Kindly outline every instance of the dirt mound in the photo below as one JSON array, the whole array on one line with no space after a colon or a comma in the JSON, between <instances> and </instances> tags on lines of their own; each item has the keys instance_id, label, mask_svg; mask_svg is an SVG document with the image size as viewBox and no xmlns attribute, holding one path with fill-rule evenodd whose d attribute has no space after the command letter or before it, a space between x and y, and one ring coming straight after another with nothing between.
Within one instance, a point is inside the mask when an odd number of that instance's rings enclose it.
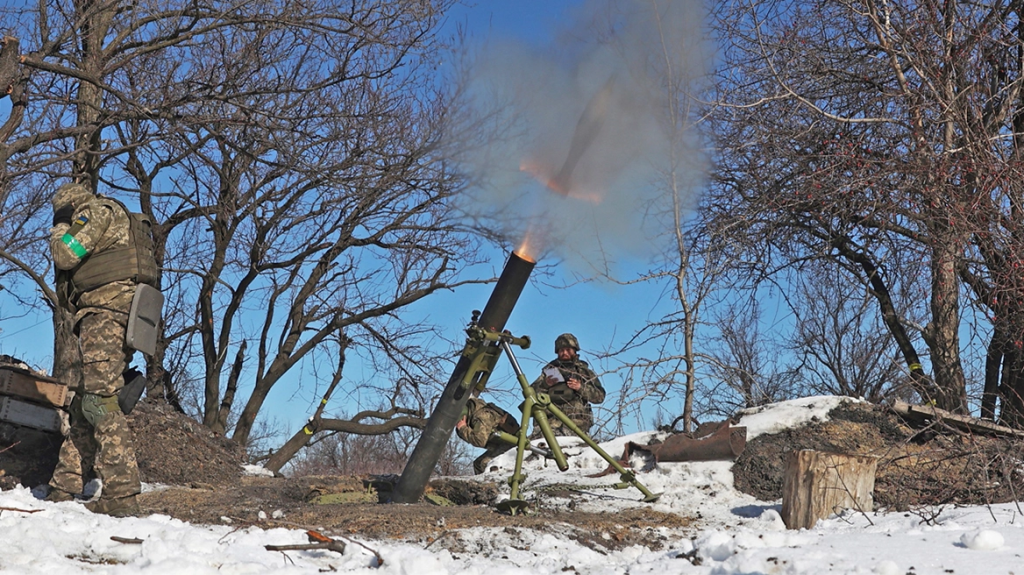
<instances>
[{"instance_id":1,"label":"dirt mound","mask_svg":"<svg viewBox=\"0 0 1024 575\"><path fill-rule=\"evenodd\" d=\"M129 423L134 433L135 448L142 482L172 485L201 485L218 486L235 485L242 474L242 465L245 460L245 451L238 444L200 424L164 403L141 402L129 416Z\"/></svg>"},{"instance_id":2,"label":"dirt mound","mask_svg":"<svg viewBox=\"0 0 1024 575\"><path fill-rule=\"evenodd\" d=\"M844 403L829 413L829 419L779 433L759 436L748 442L745 452L738 458L733 468L735 488L766 501L781 499L786 453L804 449L879 457L874 494L876 507L903 510L950 503L969 504L1001 503L1017 500L1020 493L1024 493L1024 475L1016 466L1024 441L968 434L936 423L926 429L914 429L888 408L862 403Z\"/></svg>"},{"instance_id":3,"label":"dirt mound","mask_svg":"<svg viewBox=\"0 0 1024 575\"><path fill-rule=\"evenodd\" d=\"M235 484L241 475L245 453L237 444L212 432L164 403L140 402L128 417L128 422L134 433L135 449L142 481L146 483L177 485L198 484L216 486ZM0 488L9 488L19 484L32 487L47 483L55 468L62 439L61 435L0 423Z\"/></svg>"}]
</instances>

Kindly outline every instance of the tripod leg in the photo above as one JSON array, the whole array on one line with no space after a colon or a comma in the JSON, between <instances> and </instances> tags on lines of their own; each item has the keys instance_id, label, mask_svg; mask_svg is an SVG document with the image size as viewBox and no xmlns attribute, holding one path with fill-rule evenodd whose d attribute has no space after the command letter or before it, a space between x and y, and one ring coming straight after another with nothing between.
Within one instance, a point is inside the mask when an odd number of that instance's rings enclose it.
<instances>
[{"instance_id":1,"label":"tripod leg","mask_svg":"<svg viewBox=\"0 0 1024 575\"><path fill-rule=\"evenodd\" d=\"M535 410L542 409L548 411L566 427L581 439L615 469L620 473L620 478L624 486L631 485L639 490L645 497L644 502L652 502L657 500L661 495L650 492L642 483L637 480L633 471L625 469L618 461L606 452L586 433L582 430L563 412L552 404L538 405Z\"/></svg>"},{"instance_id":2,"label":"tripod leg","mask_svg":"<svg viewBox=\"0 0 1024 575\"><path fill-rule=\"evenodd\" d=\"M524 405L523 414L523 420L518 433L515 437L516 441L516 459L513 473L508 482L510 486L510 499L497 504L498 509L514 515L519 511L527 507L527 503L519 498L520 483L527 477L522 472L524 454L529 442L527 435L528 424L534 401L533 396L527 396ZM511 435L503 434L512 439Z\"/></svg>"},{"instance_id":3,"label":"tripod leg","mask_svg":"<svg viewBox=\"0 0 1024 575\"><path fill-rule=\"evenodd\" d=\"M519 487L525 476L522 472L522 468L526 447L529 442L527 435L529 417L534 401L532 397L527 397L524 404L522 424L517 435L517 446L516 459L513 473L509 480L511 500L518 500L519 496Z\"/></svg>"},{"instance_id":4,"label":"tripod leg","mask_svg":"<svg viewBox=\"0 0 1024 575\"><path fill-rule=\"evenodd\" d=\"M568 469L568 464L566 458L559 445L550 426L543 406L539 404L534 404L532 411L533 418L546 441L559 470L563 472Z\"/></svg>"}]
</instances>

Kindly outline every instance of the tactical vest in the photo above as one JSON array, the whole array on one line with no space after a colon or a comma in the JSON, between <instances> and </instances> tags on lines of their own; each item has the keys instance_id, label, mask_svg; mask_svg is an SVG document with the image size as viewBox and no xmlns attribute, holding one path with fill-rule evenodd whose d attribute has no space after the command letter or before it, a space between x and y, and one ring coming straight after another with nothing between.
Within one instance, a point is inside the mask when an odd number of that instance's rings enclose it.
<instances>
[{"instance_id":1,"label":"tactical vest","mask_svg":"<svg viewBox=\"0 0 1024 575\"><path fill-rule=\"evenodd\" d=\"M126 280L133 280L141 284L155 285L158 277L158 269L155 258L155 250L152 235L152 222L146 214L130 212L124 204L112 198L102 197L101 200L117 204L128 216L129 226L128 245L102 249L89 255L77 266L72 270L72 281L77 292L86 292L112 282Z\"/></svg>"},{"instance_id":2,"label":"tactical vest","mask_svg":"<svg viewBox=\"0 0 1024 575\"><path fill-rule=\"evenodd\" d=\"M579 379L582 385L586 386L590 377L584 370L586 363L579 361L569 361L555 360L547 365L558 369L564 380L548 387L545 381L540 390L546 392L553 403L559 406L563 406L572 403L583 403L579 393L568 386L568 380L571 376Z\"/></svg>"}]
</instances>

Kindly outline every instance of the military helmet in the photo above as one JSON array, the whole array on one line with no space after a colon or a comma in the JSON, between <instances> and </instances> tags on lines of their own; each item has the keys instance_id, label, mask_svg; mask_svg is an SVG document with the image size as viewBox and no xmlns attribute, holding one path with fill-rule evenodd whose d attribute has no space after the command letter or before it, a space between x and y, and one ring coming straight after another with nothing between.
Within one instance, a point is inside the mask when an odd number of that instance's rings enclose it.
<instances>
[{"instance_id":1,"label":"military helmet","mask_svg":"<svg viewBox=\"0 0 1024 575\"><path fill-rule=\"evenodd\" d=\"M566 348L571 348L578 352L580 348L579 343L576 337L570 333L563 333L556 338L555 343L555 348L556 354L559 349Z\"/></svg>"},{"instance_id":2,"label":"military helmet","mask_svg":"<svg viewBox=\"0 0 1024 575\"><path fill-rule=\"evenodd\" d=\"M487 403L482 400L472 396L467 402L462 411L462 416L466 417L467 421L473 418L477 411L484 407Z\"/></svg>"},{"instance_id":3,"label":"military helmet","mask_svg":"<svg viewBox=\"0 0 1024 575\"><path fill-rule=\"evenodd\" d=\"M55 210L67 206L71 206L76 209L80 207L90 200L95 198L94 194L84 185L79 183L68 183L59 187L53 196L52 203Z\"/></svg>"}]
</instances>

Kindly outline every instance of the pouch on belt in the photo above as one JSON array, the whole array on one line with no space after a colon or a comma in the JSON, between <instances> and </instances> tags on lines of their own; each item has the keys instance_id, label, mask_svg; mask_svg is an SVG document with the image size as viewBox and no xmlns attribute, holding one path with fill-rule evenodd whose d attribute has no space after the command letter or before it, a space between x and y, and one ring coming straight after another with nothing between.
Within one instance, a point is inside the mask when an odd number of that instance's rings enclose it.
<instances>
[{"instance_id":1,"label":"pouch on belt","mask_svg":"<svg viewBox=\"0 0 1024 575\"><path fill-rule=\"evenodd\" d=\"M164 296L158 289L146 284L138 284L131 304L126 333L126 344L131 348L151 356L155 353Z\"/></svg>"}]
</instances>

